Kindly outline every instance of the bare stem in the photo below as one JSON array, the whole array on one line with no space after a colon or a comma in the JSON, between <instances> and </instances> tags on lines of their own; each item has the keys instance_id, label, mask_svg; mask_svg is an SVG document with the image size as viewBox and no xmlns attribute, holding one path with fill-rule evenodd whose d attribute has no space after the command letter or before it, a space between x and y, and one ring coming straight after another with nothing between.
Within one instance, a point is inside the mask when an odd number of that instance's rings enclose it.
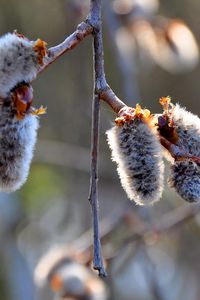
<instances>
[{"instance_id":1,"label":"bare stem","mask_svg":"<svg viewBox=\"0 0 200 300\"><path fill-rule=\"evenodd\" d=\"M99 210L98 195L98 155L99 133L99 109L100 103L98 95L95 95L94 101L93 104L93 116L92 133L91 156L91 168L90 189L89 200L92 208L93 226L94 252L93 265L94 269L98 270L100 276L106 276L106 273L103 265L103 261L101 253L101 246L99 232L99 215L98 208Z\"/></svg>"},{"instance_id":2,"label":"bare stem","mask_svg":"<svg viewBox=\"0 0 200 300\"><path fill-rule=\"evenodd\" d=\"M102 35L101 20L101 1L95 0L91 0L91 6L89 18L89 22L91 23L94 29L93 32L94 41L93 39L94 73L94 84L93 105L93 109L92 134L91 141L92 139L91 148L91 170L90 189L89 200L92 208L93 226L94 248L94 252L93 265L94 269L98 270L100 276L106 277L106 272L104 268L102 255L101 252L101 247L99 231L99 214L98 210L99 206L98 199L98 158L99 136L99 126L100 104L100 99L99 92L107 86L105 78L104 70L103 49Z\"/></svg>"}]
</instances>

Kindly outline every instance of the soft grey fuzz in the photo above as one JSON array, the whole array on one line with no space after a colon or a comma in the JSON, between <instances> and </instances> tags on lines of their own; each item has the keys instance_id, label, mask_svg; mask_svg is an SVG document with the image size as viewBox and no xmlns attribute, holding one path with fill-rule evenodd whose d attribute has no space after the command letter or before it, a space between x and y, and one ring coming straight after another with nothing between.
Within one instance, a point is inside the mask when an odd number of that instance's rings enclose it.
<instances>
[{"instance_id":1,"label":"soft grey fuzz","mask_svg":"<svg viewBox=\"0 0 200 300\"><path fill-rule=\"evenodd\" d=\"M133 119L130 123L126 123L122 126L115 126L107 132L107 140L112 152L112 160L118 164L117 169L121 182L122 186L130 199L141 205L146 205L151 204L159 200L161 196L163 188L163 174L164 168L162 160L162 151L157 136L147 124L141 120L137 119Z\"/></svg>"},{"instance_id":2,"label":"soft grey fuzz","mask_svg":"<svg viewBox=\"0 0 200 300\"><path fill-rule=\"evenodd\" d=\"M180 161L176 161L171 167L171 172L169 180L170 187L174 187L178 194L184 199L189 202L196 202L200 200L200 168L195 162L190 159L185 159Z\"/></svg>"},{"instance_id":3,"label":"soft grey fuzz","mask_svg":"<svg viewBox=\"0 0 200 300\"><path fill-rule=\"evenodd\" d=\"M4 98L8 96L9 92L19 83L24 82L30 82L36 77L39 66L37 57L37 53L34 50L34 42L29 40L25 38L20 37L14 33L8 33L0 38L0 97Z\"/></svg>"},{"instance_id":4,"label":"soft grey fuzz","mask_svg":"<svg viewBox=\"0 0 200 300\"><path fill-rule=\"evenodd\" d=\"M190 112L186 111L183 107L182 109L178 104L176 104L172 112L172 119L178 135L178 140L176 144L182 149L186 151L185 152L194 156L200 157L200 119L195 115Z\"/></svg>"},{"instance_id":5,"label":"soft grey fuzz","mask_svg":"<svg viewBox=\"0 0 200 300\"><path fill-rule=\"evenodd\" d=\"M29 170L37 135L37 130L39 125L38 120L36 116L30 114L26 114L22 120L17 120L15 116L15 112L13 112L10 103L11 102L10 98L6 98L2 106L0 106L0 173L0 191L9 192L14 191L20 187L25 181L28 175Z\"/></svg>"}]
</instances>

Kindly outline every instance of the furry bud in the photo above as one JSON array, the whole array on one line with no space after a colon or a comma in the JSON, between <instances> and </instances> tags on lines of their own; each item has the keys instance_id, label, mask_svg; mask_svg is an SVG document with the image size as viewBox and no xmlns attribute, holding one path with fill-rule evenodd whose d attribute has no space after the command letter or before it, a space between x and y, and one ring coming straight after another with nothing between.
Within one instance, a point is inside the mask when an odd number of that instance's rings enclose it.
<instances>
[{"instance_id":1,"label":"furry bud","mask_svg":"<svg viewBox=\"0 0 200 300\"><path fill-rule=\"evenodd\" d=\"M170 142L175 145L179 147L180 153L179 157L200 157L200 119L195 115L185 109L180 107L178 104L174 105L171 103L171 99L168 95L168 97L163 97L160 99L160 103L163 107L164 111L162 115L158 117L158 130L161 136L162 136Z\"/></svg>"},{"instance_id":2,"label":"furry bud","mask_svg":"<svg viewBox=\"0 0 200 300\"><path fill-rule=\"evenodd\" d=\"M178 140L176 144L181 148L185 150L185 152L194 156L200 157L200 119L195 115L176 104L173 108L172 111L172 117L173 125L175 128L178 136Z\"/></svg>"},{"instance_id":3,"label":"furry bud","mask_svg":"<svg viewBox=\"0 0 200 300\"><path fill-rule=\"evenodd\" d=\"M15 113L12 108L10 103L12 99L8 98L4 100L4 104L0 106L0 191L9 192L15 191L17 189L25 182L29 172L30 164L33 154L34 147L36 142L37 130L39 126L37 116L30 114L26 114L22 120L18 120L15 116Z\"/></svg>"},{"instance_id":4,"label":"furry bud","mask_svg":"<svg viewBox=\"0 0 200 300\"><path fill-rule=\"evenodd\" d=\"M108 143L112 152L112 160L116 162L118 166L117 169L121 182L122 186L130 199L141 205L146 205L151 204L159 200L161 196L163 187L163 166L161 154L162 152L158 139L150 123L151 117L150 112L141 110L140 106L138 104L132 114L126 113L121 117L116 119L116 126L115 126L107 132Z\"/></svg>"},{"instance_id":5,"label":"furry bud","mask_svg":"<svg viewBox=\"0 0 200 300\"><path fill-rule=\"evenodd\" d=\"M34 147L36 142L37 130L39 126L38 122L37 115L45 113L45 109L42 107L37 110L32 107L33 89L29 83L35 78L40 67L43 63L43 59L46 55L46 43L39 39L36 41L30 41L22 35L15 32L9 33L0 38L0 191L9 192L15 191L24 183L27 178L33 154Z\"/></svg>"},{"instance_id":6,"label":"furry bud","mask_svg":"<svg viewBox=\"0 0 200 300\"><path fill-rule=\"evenodd\" d=\"M189 202L196 202L200 200L200 168L193 160L189 159L185 159L183 160L177 161L172 165L171 170L171 174L169 179L169 183L171 187L174 187L177 193L185 200Z\"/></svg>"},{"instance_id":7,"label":"furry bud","mask_svg":"<svg viewBox=\"0 0 200 300\"><path fill-rule=\"evenodd\" d=\"M5 35L0 38L0 97L4 98L8 96L9 92L18 84L22 82L26 82L28 83L33 80L36 76L39 68L43 63L43 58L46 54L46 43L45 43L39 39L36 41L31 41L26 38L22 35L18 34L14 32L15 33L9 33Z\"/></svg>"}]
</instances>

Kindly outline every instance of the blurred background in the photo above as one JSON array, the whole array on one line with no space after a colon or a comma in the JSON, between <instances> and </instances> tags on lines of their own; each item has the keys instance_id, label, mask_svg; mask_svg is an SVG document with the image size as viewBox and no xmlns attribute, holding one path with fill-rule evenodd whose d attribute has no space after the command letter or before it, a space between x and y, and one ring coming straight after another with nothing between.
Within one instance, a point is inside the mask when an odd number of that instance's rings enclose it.
<instances>
[{"instance_id":1,"label":"blurred background","mask_svg":"<svg viewBox=\"0 0 200 300\"><path fill-rule=\"evenodd\" d=\"M17 194L0 194L0 300L59 300L63 299L96 300L108 299L113 300L199 300L200 288L199 280L200 276L199 254L200 250L200 216L196 215L169 232L145 234L155 224L174 211L187 204L173 191L167 187L168 166L166 163L166 181L164 194L160 202L151 207L139 207L129 202L120 185L115 166L111 161L105 133L111 126L115 116L108 106L102 102L101 111L99 181L99 195L103 250L109 277L102 282L90 269L91 251L91 213L88 201L91 116L93 75L91 37L87 37L77 48L62 57L37 78L33 85L35 106L47 106L47 114L41 117L38 141L28 181ZM138 102L156 114L161 111L158 101L160 97L170 95L172 99L196 114L200 113L199 99L200 85L199 51L200 25L200 2L196 0L176 0L172 1L144 0L105 0L103 7L103 26L106 76L109 84L120 98L132 107ZM89 0L17 0L0 0L0 34L15 30L34 40L40 38L46 41L50 47L59 43L66 38L87 15Z\"/></svg>"}]
</instances>

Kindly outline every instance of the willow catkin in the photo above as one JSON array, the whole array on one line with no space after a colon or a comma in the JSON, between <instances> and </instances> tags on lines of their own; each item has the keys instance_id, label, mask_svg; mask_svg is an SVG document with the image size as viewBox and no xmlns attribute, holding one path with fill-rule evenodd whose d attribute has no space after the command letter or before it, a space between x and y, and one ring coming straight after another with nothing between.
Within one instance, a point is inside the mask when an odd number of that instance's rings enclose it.
<instances>
[{"instance_id":1,"label":"willow catkin","mask_svg":"<svg viewBox=\"0 0 200 300\"><path fill-rule=\"evenodd\" d=\"M173 159L170 159L171 164L171 170L168 183L169 182L170 187L174 187L178 194L184 199L189 202L197 202L200 198L200 168L198 164L199 159L200 155L200 119L195 115L185 109L181 107L177 104L175 105L171 104L171 99L169 96L160 98L160 103L164 109L163 115L158 117L158 130L161 135L170 143L171 147L177 147L179 150L173 155ZM170 154L170 147L169 152Z\"/></svg>"},{"instance_id":2,"label":"willow catkin","mask_svg":"<svg viewBox=\"0 0 200 300\"><path fill-rule=\"evenodd\" d=\"M137 204L144 205L152 204L160 199L163 187L163 165L160 145L157 137L150 126L146 122L139 118L135 117L130 121L126 122L121 126L116 125L107 132L107 140L112 152L112 160L117 163L117 170L122 186L126 192L129 199L134 200Z\"/></svg>"},{"instance_id":3,"label":"willow catkin","mask_svg":"<svg viewBox=\"0 0 200 300\"><path fill-rule=\"evenodd\" d=\"M185 200L189 202L195 202L200 201L200 168L195 162L190 159L183 159L185 160L176 161L171 167L171 172L170 176L169 181L170 186L175 188L176 192Z\"/></svg>"},{"instance_id":4,"label":"willow catkin","mask_svg":"<svg viewBox=\"0 0 200 300\"><path fill-rule=\"evenodd\" d=\"M16 118L12 116L12 112L8 108L6 111L5 107L2 107L0 113L1 118L0 121L0 191L11 192L17 190L26 180L28 175L31 159L32 161L34 147L36 142L37 132L39 125L38 121L37 116L30 115L26 115L23 120L16 120Z\"/></svg>"},{"instance_id":5,"label":"willow catkin","mask_svg":"<svg viewBox=\"0 0 200 300\"><path fill-rule=\"evenodd\" d=\"M194 156L200 157L200 120L198 116L193 114L180 106L180 105L177 104L173 107L172 112L172 120L178 136L178 139L176 143L182 150L183 148L185 152Z\"/></svg>"},{"instance_id":6,"label":"willow catkin","mask_svg":"<svg viewBox=\"0 0 200 300\"><path fill-rule=\"evenodd\" d=\"M35 41L30 41L23 36L16 33L10 33L0 38L0 191L11 192L19 188L26 180L29 170L37 135L37 130L39 126L38 121L37 112L34 113L31 106L32 100L32 89L29 82L36 77L37 71L42 63L41 57L45 56L45 43L40 40Z\"/></svg>"}]
</instances>

